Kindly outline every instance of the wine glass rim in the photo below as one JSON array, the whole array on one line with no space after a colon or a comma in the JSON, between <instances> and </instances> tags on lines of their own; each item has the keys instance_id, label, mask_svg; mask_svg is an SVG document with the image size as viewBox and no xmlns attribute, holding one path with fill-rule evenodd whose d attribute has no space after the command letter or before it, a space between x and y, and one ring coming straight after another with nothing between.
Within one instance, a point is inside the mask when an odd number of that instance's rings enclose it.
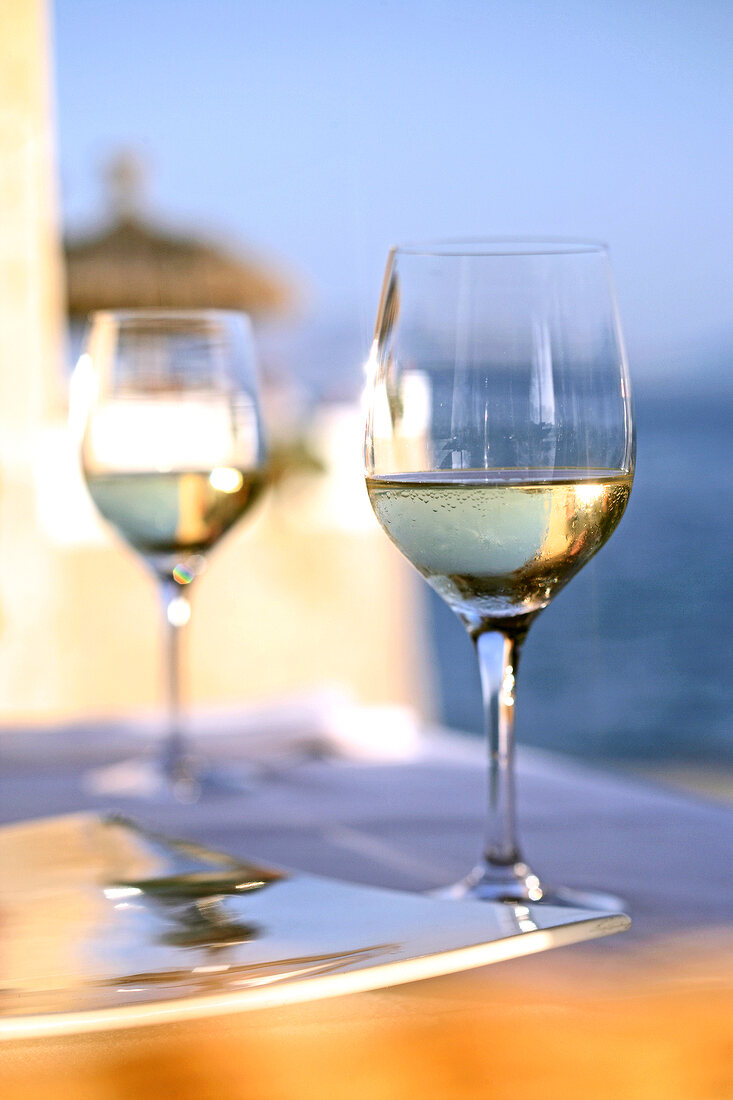
<instances>
[{"instance_id":1,"label":"wine glass rim","mask_svg":"<svg viewBox=\"0 0 733 1100\"><path fill-rule=\"evenodd\" d=\"M489 236L483 237L439 238L395 244L390 251L391 255L435 256L450 257L508 257L592 254L607 255L608 247L605 242L596 239L541 236Z\"/></svg>"}]
</instances>

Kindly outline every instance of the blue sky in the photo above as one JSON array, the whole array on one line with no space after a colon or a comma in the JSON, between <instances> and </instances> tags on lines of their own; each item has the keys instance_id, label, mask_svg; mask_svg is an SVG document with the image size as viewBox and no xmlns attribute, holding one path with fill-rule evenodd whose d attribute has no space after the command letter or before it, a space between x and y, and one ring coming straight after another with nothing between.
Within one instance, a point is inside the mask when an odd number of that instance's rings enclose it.
<instances>
[{"instance_id":1,"label":"blue sky","mask_svg":"<svg viewBox=\"0 0 733 1100\"><path fill-rule=\"evenodd\" d=\"M150 212L165 220L273 254L304 278L313 315L340 318L368 340L387 246L395 240L443 235L537 233L596 237L610 241L631 357L640 369L698 367L715 345L733 345L733 5L725 0L557 0L352 2L348 0L55 0L53 11L62 203L69 226L87 225L102 215L98 165L121 146L137 149L151 166Z\"/></svg>"}]
</instances>

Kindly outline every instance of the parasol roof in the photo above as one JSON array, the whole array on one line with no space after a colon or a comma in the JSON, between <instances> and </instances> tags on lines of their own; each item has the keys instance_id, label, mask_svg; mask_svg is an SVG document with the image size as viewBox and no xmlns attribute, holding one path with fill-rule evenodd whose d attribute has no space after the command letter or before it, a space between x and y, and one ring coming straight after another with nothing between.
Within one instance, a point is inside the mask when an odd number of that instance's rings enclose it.
<instances>
[{"instance_id":1,"label":"parasol roof","mask_svg":"<svg viewBox=\"0 0 733 1100\"><path fill-rule=\"evenodd\" d=\"M107 171L107 187L112 216L106 227L95 233L65 241L68 312L72 317L107 308L214 308L243 310L255 316L286 311L294 302L294 287L270 265L253 258L235 254L196 237L169 232L154 225L140 214L141 167L134 157L123 153L113 161Z\"/></svg>"}]
</instances>

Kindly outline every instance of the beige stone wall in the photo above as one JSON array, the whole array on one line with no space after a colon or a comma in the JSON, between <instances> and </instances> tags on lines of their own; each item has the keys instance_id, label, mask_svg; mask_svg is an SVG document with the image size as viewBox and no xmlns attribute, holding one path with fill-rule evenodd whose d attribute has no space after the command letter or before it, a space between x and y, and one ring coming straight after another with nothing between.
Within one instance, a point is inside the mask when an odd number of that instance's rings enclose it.
<instances>
[{"instance_id":1,"label":"beige stone wall","mask_svg":"<svg viewBox=\"0 0 733 1100\"><path fill-rule=\"evenodd\" d=\"M365 702L425 703L422 664L416 650L416 586L404 563L379 530L372 533L311 529L293 522L276 498L265 505L250 526L241 525L211 557L209 567L192 594L193 615L187 630L187 691L192 702L205 706L272 699L326 685L343 685ZM130 709L156 707L160 698L160 619L154 584L136 558L127 551L102 544L60 550L59 567L64 576L65 622L63 664L64 691L58 702L65 713L117 714Z\"/></svg>"}]
</instances>

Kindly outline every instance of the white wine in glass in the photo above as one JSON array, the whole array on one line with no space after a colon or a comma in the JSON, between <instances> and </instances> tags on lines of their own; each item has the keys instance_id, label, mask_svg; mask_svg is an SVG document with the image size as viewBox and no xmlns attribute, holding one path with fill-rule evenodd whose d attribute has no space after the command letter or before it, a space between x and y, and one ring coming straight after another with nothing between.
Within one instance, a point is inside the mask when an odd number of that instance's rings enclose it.
<instances>
[{"instance_id":1,"label":"white wine in glass","mask_svg":"<svg viewBox=\"0 0 733 1100\"><path fill-rule=\"evenodd\" d=\"M475 645L480 666L489 748L489 830L483 859L468 877L451 889L452 895L511 901L547 901L596 908L617 908L617 898L549 886L525 863L516 835L513 754L515 688L520 649L532 622L558 592L607 541L623 515L632 487L635 445L626 361L606 249L592 242L476 240L398 247L390 252L369 365L365 456L367 489L374 512L388 536L460 618Z\"/></svg>"},{"instance_id":2,"label":"white wine in glass","mask_svg":"<svg viewBox=\"0 0 733 1100\"><path fill-rule=\"evenodd\" d=\"M249 321L245 315L226 311L179 311L125 310L94 313L72 384L72 416L80 436L82 465L88 490L98 510L145 562L157 580L163 611L168 729L160 759L141 771L143 790L167 789L188 801L211 788L236 786L231 775L205 767L189 750L181 722L181 634L190 617L190 587L204 568L209 551L254 506L267 482L255 355Z\"/></svg>"}]
</instances>

